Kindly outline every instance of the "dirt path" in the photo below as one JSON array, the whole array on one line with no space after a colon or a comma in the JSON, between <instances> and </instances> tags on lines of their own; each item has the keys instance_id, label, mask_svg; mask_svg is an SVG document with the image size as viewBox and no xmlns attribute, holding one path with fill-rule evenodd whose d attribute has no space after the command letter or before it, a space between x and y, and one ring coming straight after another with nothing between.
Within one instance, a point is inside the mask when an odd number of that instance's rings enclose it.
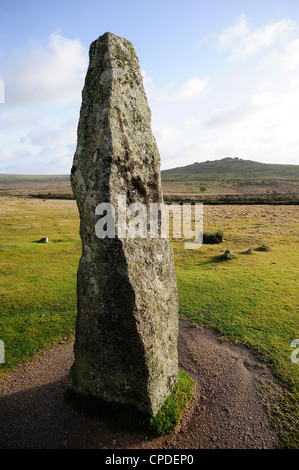
<instances>
[{"instance_id":1,"label":"dirt path","mask_svg":"<svg viewBox=\"0 0 299 470\"><path fill-rule=\"evenodd\" d=\"M87 418L75 411L63 401L63 393L68 384L68 372L73 360L72 343L62 344L49 351L37 360L17 369L0 382L0 448L21 449L21 448L80 449L214 449L272 449L278 445L278 437L271 427L259 392L264 384L270 390L274 382L269 370L245 348L225 343L220 343L216 333L207 328L189 328L187 322L181 322L179 340L179 367L187 372L196 382L196 399L184 418L177 432L170 436L154 439L143 434L133 434L112 430L107 421L98 422Z\"/></svg>"}]
</instances>

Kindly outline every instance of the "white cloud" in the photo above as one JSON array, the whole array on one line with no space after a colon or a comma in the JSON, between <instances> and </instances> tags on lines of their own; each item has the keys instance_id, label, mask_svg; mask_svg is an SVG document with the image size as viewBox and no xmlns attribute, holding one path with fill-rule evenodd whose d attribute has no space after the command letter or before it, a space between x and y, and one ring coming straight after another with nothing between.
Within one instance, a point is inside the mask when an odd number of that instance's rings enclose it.
<instances>
[{"instance_id":1,"label":"white cloud","mask_svg":"<svg viewBox=\"0 0 299 470\"><path fill-rule=\"evenodd\" d=\"M146 71L142 71L144 85L148 93L153 100L162 102L171 103L187 101L193 99L198 99L203 97L205 91L206 91L209 80L208 75L202 78L198 77L192 77L184 82L180 85L176 87L171 83L166 85L158 91L154 84L152 78L147 75Z\"/></svg>"},{"instance_id":2,"label":"white cloud","mask_svg":"<svg viewBox=\"0 0 299 470\"><path fill-rule=\"evenodd\" d=\"M28 135L31 144L40 147L45 147L49 148L53 146L62 145L66 145L70 142L75 142L77 123L76 119L69 119L68 121L62 122L60 126L55 126L51 125L46 128L42 129L42 128L33 129Z\"/></svg>"},{"instance_id":3,"label":"white cloud","mask_svg":"<svg viewBox=\"0 0 299 470\"><path fill-rule=\"evenodd\" d=\"M289 20L284 20L263 26L251 32L244 15L243 14L238 23L234 26L226 29L219 37L219 44L222 48L231 50L231 53L228 58L228 61L237 61L246 59L268 49L272 46L289 37L290 33L294 32L296 28L296 22Z\"/></svg>"},{"instance_id":4,"label":"white cloud","mask_svg":"<svg viewBox=\"0 0 299 470\"><path fill-rule=\"evenodd\" d=\"M30 159L30 152L24 149L8 147L2 147L0 153L1 171L9 172L14 173L14 169L16 165L20 164L20 161L25 160L26 158Z\"/></svg>"},{"instance_id":5,"label":"white cloud","mask_svg":"<svg viewBox=\"0 0 299 470\"><path fill-rule=\"evenodd\" d=\"M147 74L146 70L141 70L141 72L143 80L144 86L149 86L153 84L153 81L151 77Z\"/></svg>"},{"instance_id":6,"label":"white cloud","mask_svg":"<svg viewBox=\"0 0 299 470\"><path fill-rule=\"evenodd\" d=\"M206 122L205 127L226 126L234 125L238 125L242 124L244 120L251 118L266 109L272 106L275 102L275 98L271 92L266 92L259 95L253 95L247 99L237 107L224 113L218 111L213 113L213 116Z\"/></svg>"},{"instance_id":7,"label":"white cloud","mask_svg":"<svg viewBox=\"0 0 299 470\"><path fill-rule=\"evenodd\" d=\"M11 57L2 68L0 75L5 84L6 99L0 110L0 134L2 142L2 147L0 152L1 172L16 172L37 174L46 173L69 173L76 142L76 134L81 96L88 60L88 52L78 39L69 39L56 32L48 37L45 45L32 41L28 47L13 53Z\"/></svg>"},{"instance_id":8,"label":"white cloud","mask_svg":"<svg viewBox=\"0 0 299 470\"><path fill-rule=\"evenodd\" d=\"M36 43L32 44L24 50L15 52L0 73L6 88L6 107L13 106L26 106L43 105L51 103L65 103L80 98L85 73L87 65L87 52L79 39L68 39L57 33L52 33L48 38L46 46Z\"/></svg>"},{"instance_id":9,"label":"white cloud","mask_svg":"<svg viewBox=\"0 0 299 470\"><path fill-rule=\"evenodd\" d=\"M26 110L26 112L18 113L17 114L12 112L0 114L0 129L2 134L11 132L17 129L27 129L32 127L38 125L40 118L38 114L30 111Z\"/></svg>"},{"instance_id":10,"label":"white cloud","mask_svg":"<svg viewBox=\"0 0 299 470\"><path fill-rule=\"evenodd\" d=\"M266 57L264 61L264 65L269 66L273 66L280 69L281 73L286 73L293 72L296 68L299 69L299 39L296 39L285 45L285 47L281 50L274 50Z\"/></svg>"},{"instance_id":11,"label":"white cloud","mask_svg":"<svg viewBox=\"0 0 299 470\"><path fill-rule=\"evenodd\" d=\"M19 130L14 130L11 135L9 133L6 139L6 146L0 150L1 173L10 173L39 174L50 174L69 173L71 166L76 144L76 126L74 120L68 120L58 125L54 125L48 122L48 127L40 128L38 125L28 131L21 134Z\"/></svg>"},{"instance_id":12,"label":"white cloud","mask_svg":"<svg viewBox=\"0 0 299 470\"><path fill-rule=\"evenodd\" d=\"M219 39L219 43L221 47L225 48L229 48L235 45L235 42L241 38L243 38L247 35L249 31L249 27L246 20L244 15L242 15L238 23L235 25L224 30Z\"/></svg>"},{"instance_id":13,"label":"white cloud","mask_svg":"<svg viewBox=\"0 0 299 470\"><path fill-rule=\"evenodd\" d=\"M76 144L76 138L77 120L73 118L62 122L58 125L49 124L43 128L32 129L27 135L26 141L27 145L36 156L35 159L38 163L37 167L33 167L36 174L38 167L43 165L47 174L51 174L60 173L65 168L69 169L66 172L70 171L71 166Z\"/></svg>"},{"instance_id":14,"label":"white cloud","mask_svg":"<svg viewBox=\"0 0 299 470\"><path fill-rule=\"evenodd\" d=\"M201 98L203 92L206 88L208 83L208 77L205 77L202 79L198 77L193 77L188 80L181 85L170 97L170 101L176 101Z\"/></svg>"}]
</instances>

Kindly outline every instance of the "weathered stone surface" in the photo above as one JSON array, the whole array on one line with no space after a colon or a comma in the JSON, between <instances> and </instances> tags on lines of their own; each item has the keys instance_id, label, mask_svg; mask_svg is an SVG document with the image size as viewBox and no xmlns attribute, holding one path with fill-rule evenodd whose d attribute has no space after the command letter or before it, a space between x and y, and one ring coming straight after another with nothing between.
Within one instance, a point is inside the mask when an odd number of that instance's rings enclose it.
<instances>
[{"instance_id":1,"label":"weathered stone surface","mask_svg":"<svg viewBox=\"0 0 299 470\"><path fill-rule=\"evenodd\" d=\"M124 195L128 204L135 202L146 204L163 202L160 177L160 157L151 129L151 115L143 85L138 59L131 43L108 32L91 44L89 66L82 95L82 103L78 128L78 141L71 174L71 180L80 215L80 234L82 242L82 256L79 263L77 282L78 311L75 343L74 347L75 359L71 372L72 385L80 393L97 395L105 400L131 404L152 415L156 414L177 381L178 361L177 353L178 309L177 290L172 249L167 239L135 238L97 238L94 228L100 217L95 214L96 205L105 202L111 203L117 209L118 195Z\"/></svg>"},{"instance_id":2,"label":"weathered stone surface","mask_svg":"<svg viewBox=\"0 0 299 470\"><path fill-rule=\"evenodd\" d=\"M228 248L224 253L223 257L224 256L226 258L230 258L232 254L232 253Z\"/></svg>"}]
</instances>

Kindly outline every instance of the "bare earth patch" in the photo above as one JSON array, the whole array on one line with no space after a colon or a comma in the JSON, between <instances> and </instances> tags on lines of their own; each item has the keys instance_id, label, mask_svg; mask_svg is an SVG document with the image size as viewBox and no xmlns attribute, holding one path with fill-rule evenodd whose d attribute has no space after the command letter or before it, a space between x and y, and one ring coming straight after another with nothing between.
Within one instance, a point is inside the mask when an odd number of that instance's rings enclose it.
<instances>
[{"instance_id":1,"label":"bare earth patch","mask_svg":"<svg viewBox=\"0 0 299 470\"><path fill-rule=\"evenodd\" d=\"M227 343L220 343L218 335L213 330L205 328L190 328L187 322L181 321L179 339L179 368L187 372L196 383L196 398L185 414L177 431L169 436L154 438L143 433L129 433L112 428L109 422L98 422L85 417L71 408L63 399L64 392L68 384L69 369L73 361L73 342L62 344L47 352L36 360L18 368L1 379L0 384L0 449L44 448L53 449L215 449L272 449L277 447L279 443L278 436L272 428L264 404L280 391L268 368L246 348Z\"/></svg>"}]
</instances>

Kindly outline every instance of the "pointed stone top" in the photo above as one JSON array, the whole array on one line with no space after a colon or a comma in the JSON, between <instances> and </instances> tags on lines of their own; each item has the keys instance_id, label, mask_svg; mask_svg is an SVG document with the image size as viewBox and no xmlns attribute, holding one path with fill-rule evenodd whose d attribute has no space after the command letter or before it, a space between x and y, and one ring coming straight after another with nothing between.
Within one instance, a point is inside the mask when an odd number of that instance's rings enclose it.
<instances>
[{"instance_id":1,"label":"pointed stone top","mask_svg":"<svg viewBox=\"0 0 299 470\"><path fill-rule=\"evenodd\" d=\"M151 113L148 104L139 63L135 50L131 42L107 31L90 45L90 61L82 97L81 117L78 128L78 143L72 171L73 177L73 183L79 190L83 188L81 175L85 182L94 177L96 167L101 177L97 179L98 184L85 183L85 187L89 187L90 196L87 200L93 200L94 204L108 201L116 204L118 194L126 194L129 203L138 202L144 203L148 201L160 203L163 199L160 177L160 155L151 128ZM86 200L83 196L76 199L80 201Z\"/></svg>"},{"instance_id":2,"label":"pointed stone top","mask_svg":"<svg viewBox=\"0 0 299 470\"><path fill-rule=\"evenodd\" d=\"M122 37L116 35L110 32L106 32L91 43L90 48L90 52L94 53L95 51L96 45L100 43L114 45L121 44L129 49L130 52L133 53L134 57L138 61L134 47L132 43L128 40Z\"/></svg>"}]
</instances>

